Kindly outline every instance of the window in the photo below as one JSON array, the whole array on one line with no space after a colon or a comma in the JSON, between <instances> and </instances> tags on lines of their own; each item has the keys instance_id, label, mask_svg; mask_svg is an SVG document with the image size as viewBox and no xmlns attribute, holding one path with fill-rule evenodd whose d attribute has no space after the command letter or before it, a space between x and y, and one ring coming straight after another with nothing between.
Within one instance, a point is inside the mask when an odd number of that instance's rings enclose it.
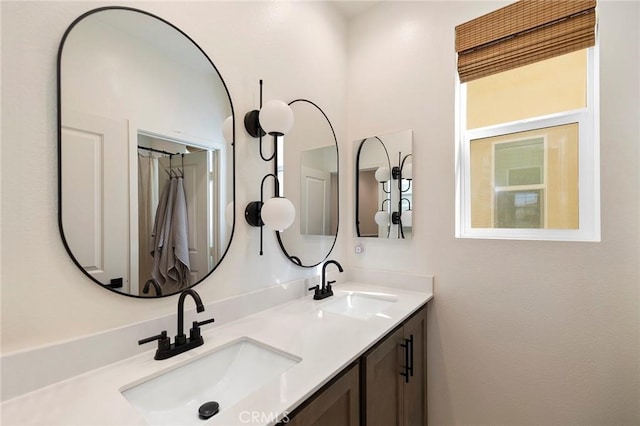
<instances>
[{"instance_id":1,"label":"window","mask_svg":"<svg viewBox=\"0 0 640 426\"><path fill-rule=\"evenodd\" d=\"M599 241L599 172L597 90L597 47L595 43L595 2L584 0L573 2L540 2L523 0L461 26L456 29L457 45L462 38L460 32L471 27L476 33L484 31L492 20L513 18L520 27L527 21L547 12L551 23L535 23L543 28L520 28L515 34L498 34L503 40L488 40L488 50L494 49L502 43L512 43L520 37L529 38L538 31L545 32L555 23L563 25L573 19L579 19L580 43L577 49L574 42L565 50L548 55L540 55L549 46L557 46L556 36L541 35L543 42L529 40L534 57L526 59L531 52L521 51L514 55L513 46L496 53L486 53L483 46L473 46L465 51L458 47L457 127L457 209L456 236L464 238L493 238L547 240ZM571 16L559 19L554 13L569 13L565 10L533 13L530 8L546 8L550 4L554 6L569 4ZM470 54L481 58L479 66L463 57ZM487 54L491 57L491 68L487 69ZM501 21L501 28L510 26Z\"/></svg>"}]
</instances>

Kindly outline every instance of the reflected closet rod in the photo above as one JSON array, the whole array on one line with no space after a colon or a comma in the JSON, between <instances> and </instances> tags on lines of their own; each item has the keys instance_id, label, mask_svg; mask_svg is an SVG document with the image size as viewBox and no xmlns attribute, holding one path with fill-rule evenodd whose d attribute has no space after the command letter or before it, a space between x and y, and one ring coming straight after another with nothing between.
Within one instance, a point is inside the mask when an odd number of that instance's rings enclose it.
<instances>
[{"instance_id":1,"label":"reflected closet rod","mask_svg":"<svg viewBox=\"0 0 640 426\"><path fill-rule=\"evenodd\" d=\"M150 151L167 155L171 156L175 155L179 155L179 153L171 153L166 151L160 150L153 148L141 146L138 145L138 149L141 149Z\"/></svg>"}]
</instances>

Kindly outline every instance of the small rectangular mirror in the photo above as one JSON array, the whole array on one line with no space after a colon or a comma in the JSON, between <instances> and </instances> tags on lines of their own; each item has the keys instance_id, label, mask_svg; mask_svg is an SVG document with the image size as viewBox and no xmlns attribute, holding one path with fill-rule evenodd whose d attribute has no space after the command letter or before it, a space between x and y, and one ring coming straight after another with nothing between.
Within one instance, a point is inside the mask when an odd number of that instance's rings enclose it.
<instances>
[{"instance_id":1,"label":"small rectangular mirror","mask_svg":"<svg viewBox=\"0 0 640 426\"><path fill-rule=\"evenodd\" d=\"M356 237L407 239L411 238L413 228L412 223L413 186L412 165L412 129L355 140L354 144L356 163L356 184L355 229Z\"/></svg>"}]
</instances>

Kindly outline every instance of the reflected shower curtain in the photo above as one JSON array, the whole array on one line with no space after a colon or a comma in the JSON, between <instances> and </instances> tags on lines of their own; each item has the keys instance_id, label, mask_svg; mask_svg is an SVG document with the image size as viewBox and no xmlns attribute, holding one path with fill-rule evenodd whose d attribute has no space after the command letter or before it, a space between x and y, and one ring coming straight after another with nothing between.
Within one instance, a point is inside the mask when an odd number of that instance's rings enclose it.
<instances>
[{"instance_id":1,"label":"reflected shower curtain","mask_svg":"<svg viewBox=\"0 0 640 426\"><path fill-rule=\"evenodd\" d=\"M151 154L147 156L138 153L138 187L139 225L138 229L139 253L139 281L138 279L139 290L138 294L142 295L142 288L147 280L152 277L153 259L151 255L153 241L152 234L158 201L159 190L158 185L158 160ZM154 294L152 289L151 294Z\"/></svg>"}]
</instances>

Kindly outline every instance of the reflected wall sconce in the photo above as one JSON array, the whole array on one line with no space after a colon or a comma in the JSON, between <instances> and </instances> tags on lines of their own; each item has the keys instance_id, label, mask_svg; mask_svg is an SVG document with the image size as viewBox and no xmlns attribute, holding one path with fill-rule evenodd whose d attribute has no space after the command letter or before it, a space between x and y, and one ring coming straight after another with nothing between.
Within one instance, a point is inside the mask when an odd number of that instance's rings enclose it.
<instances>
[{"instance_id":1,"label":"reflected wall sconce","mask_svg":"<svg viewBox=\"0 0 640 426\"><path fill-rule=\"evenodd\" d=\"M401 224L404 226L408 227L412 227L412 214L411 205L409 202L409 209L402 212L401 215ZM405 199L403 199L407 201L409 200Z\"/></svg>"},{"instance_id":2,"label":"reflected wall sconce","mask_svg":"<svg viewBox=\"0 0 640 426\"><path fill-rule=\"evenodd\" d=\"M391 174L394 180L399 180L398 186L401 192L406 192L410 189L412 180L412 163L406 163L407 159L413 155L409 154L401 158L401 153L399 153L399 157L398 166L393 167ZM406 189L402 189L402 180L406 180L409 181L409 185Z\"/></svg>"},{"instance_id":3,"label":"reflected wall sconce","mask_svg":"<svg viewBox=\"0 0 640 426\"><path fill-rule=\"evenodd\" d=\"M411 204L410 200L406 198L402 198L399 203L400 211L392 213L392 224L399 224L402 226L412 227L412 215ZM403 201L406 201L408 204L408 209L403 211L401 206Z\"/></svg>"},{"instance_id":4,"label":"reflected wall sconce","mask_svg":"<svg viewBox=\"0 0 640 426\"><path fill-rule=\"evenodd\" d=\"M410 200L406 198L402 198L398 204L398 211L392 213L392 222L394 225L398 225L398 229L399 237L403 239L405 238L404 233L404 227L412 227L412 215L411 204ZM403 211L402 208L402 202L405 201L408 203L408 209Z\"/></svg>"},{"instance_id":5,"label":"reflected wall sconce","mask_svg":"<svg viewBox=\"0 0 640 426\"><path fill-rule=\"evenodd\" d=\"M279 182L276 174L268 174L263 177L260 188L260 201L252 201L246 206L245 213L245 218L248 224L255 227L260 227L260 255L263 255L263 227L266 226L273 230L281 232L291 226L295 218L295 208L289 199L275 195L265 202L264 199L264 183L268 177L274 177L277 189Z\"/></svg>"},{"instance_id":6,"label":"reflected wall sconce","mask_svg":"<svg viewBox=\"0 0 640 426\"><path fill-rule=\"evenodd\" d=\"M411 203L410 199L402 196L411 191L412 177L412 163L406 161L413 155L411 154L405 155L403 158L401 153L398 154L398 162L399 166L393 167L392 172L392 177L398 180L398 190L400 198L398 202L398 211L392 213L392 223L398 225L398 237L404 239L404 227L412 227L412 216ZM408 210L403 210L402 204L405 200L408 204ZM408 181L408 186L403 189L403 181Z\"/></svg>"},{"instance_id":7,"label":"reflected wall sconce","mask_svg":"<svg viewBox=\"0 0 640 426\"><path fill-rule=\"evenodd\" d=\"M376 212L375 216L374 217L376 223L380 226L388 226L390 225L389 220L389 212L384 209L384 206L385 202L389 202L391 200L388 198L384 200L383 200L380 211Z\"/></svg>"},{"instance_id":8,"label":"reflected wall sconce","mask_svg":"<svg viewBox=\"0 0 640 426\"><path fill-rule=\"evenodd\" d=\"M223 136L225 140L228 144L233 145L234 143L233 120L233 116L228 116L223 123L222 130Z\"/></svg>"},{"instance_id":9,"label":"reflected wall sconce","mask_svg":"<svg viewBox=\"0 0 640 426\"><path fill-rule=\"evenodd\" d=\"M288 132L293 126L294 120L294 115L290 106L285 102L278 100L274 100L268 101L263 107L262 91L263 81L260 79L260 109L250 111L245 114L244 121L245 128L248 134L255 138L259 138L260 148L260 156L265 161L269 161L274 160L277 154L277 137L282 136ZM263 154L262 137L268 134L274 137L274 150L271 156L267 157Z\"/></svg>"},{"instance_id":10,"label":"reflected wall sconce","mask_svg":"<svg viewBox=\"0 0 640 426\"><path fill-rule=\"evenodd\" d=\"M390 188L389 190L385 189L385 183L389 182L391 178L391 172L388 167L379 167L376 171L374 175L376 180L380 183L382 184L382 190L383 192L389 194L390 192Z\"/></svg>"}]
</instances>

